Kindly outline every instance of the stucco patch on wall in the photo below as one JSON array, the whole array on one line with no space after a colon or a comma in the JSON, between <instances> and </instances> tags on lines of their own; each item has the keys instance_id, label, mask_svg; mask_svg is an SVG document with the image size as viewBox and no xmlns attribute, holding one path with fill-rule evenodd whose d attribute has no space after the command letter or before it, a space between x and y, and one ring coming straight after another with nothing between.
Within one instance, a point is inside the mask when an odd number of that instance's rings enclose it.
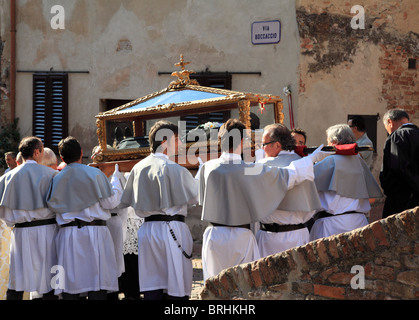
<instances>
[{"instance_id":1,"label":"stucco patch on wall","mask_svg":"<svg viewBox=\"0 0 419 320\"><path fill-rule=\"evenodd\" d=\"M102 90L105 92L113 92L117 91L122 87L128 87L130 83L131 71L131 67L127 67L107 76L107 78L103 81L102 86Z\"/></svg>"}]
</instances>

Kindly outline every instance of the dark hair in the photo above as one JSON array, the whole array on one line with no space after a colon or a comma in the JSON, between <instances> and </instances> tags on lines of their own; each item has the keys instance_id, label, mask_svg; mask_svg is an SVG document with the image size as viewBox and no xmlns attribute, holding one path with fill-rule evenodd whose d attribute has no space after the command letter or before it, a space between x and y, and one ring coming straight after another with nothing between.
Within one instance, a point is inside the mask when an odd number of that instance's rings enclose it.
<instances>
[{"instance_id":1,"label":"dark hair","mask_svg":"<svg viewBox=\"0 0 419 320\"><path fill-rule=\"evenodd\" d=\"M364 119L362 116L357 115L352 117L348 120L352 120L352 127L356 127L358 131L363 132L367 131L366 130L366 127Z\"/></svg>"},{"instance_id":2,"label":"dark hair","mask_svg":"<svg viewBox=\"0 0 419 320\"><path fill-rule=\"evenodd\" d=\"M149 137L150 149L151 153L155 153L163 141L165 141L169 139L173 134L177 136L179 131L178 126L170 122L165 120L161 120L161 121L156 122L151 128L149 132ZM156 140L156 136L159 131L162 131L159 133L164 135L163 136L161 140ZM165 130L163 131L160 130Z\"/></svg>"},{"instance_id":3,"label":"dark hair","mask_svg":"<svg viewBox=\"0 0 419 320\"><path fill-rule=\"evenodd\" d=\"M393 121L398 121L404 118L410 120L407 112L401 109L391 109L385 113L383 117L383 121L384 123L389 119Z\"/></svg>"},{"instance_id":4,"label":"dark hair","mask_svg":"<svg viewBox=\"0 0 419 320\"><path fill-rule=\"evenodd\" d=\"M242 122L237 119L229 119L222 125L219 131L218 136L221 147L222 152L230 152L237 148L240 144L243 138L245 133L246 127Z\"/></svg>"},{"instance_id":5,"label":"dark hair","mask_svg":"<svg viewBox=\"0 0 419 320\"><path fill-rule=\"evenodd\" d=\"M295 128L291 130L291 133L294 133L302 135L304 138L306 144L307 142L307 135L305 131L303 129L299 128Z\"/></svg>"},{"instance_id":6,"label":"dark hair","mask_svg":"<svg viewBox=\"0 0 419 320\"><path fill-rule=\"evenodd\" d=\"M70 136L66 138L61 140L58 145L59 153L61 157L66 164L70 164L79 160L82 154L82 151L81 146L79 142L76 138Z\"/></svg>"},{"instance_id":7,"label":"dark hair","mask_svg":"<svg viewBox=\"0 0 419 320\"><path fill-rule=\"evenodd\" d=\"M41 139L37 137L33 136L29 137L26 137L22 139L19 145L19 151L25 160L32 157L36 149L42 151L43 143Z\"/></svg>"},{"instance_id":8,"label":"dark hair","mask_svg":"<svg viewBox=\"0 0 419 320\"><path fill-rule=\"evenodd\" d=\"M13 159L16 159L17 155L17 153L13 151L9 151L11 152L6 152L5 154L5 158L6 157L10 155Z\"/></svg>"},{"instance_id":9,"label":"dark hair","mask_svg":"<svg viewBox=\"0 0 419 320\"><path fill-rule=\"evenodd\" d=\"M296 143L294 138L292 137L291 132L287 127L281 124L272 124L265 127L264 131L268 134L271 141L276 141L280 143L283 150L293 151L295 148Z\"/></svg>"}]
</instances>

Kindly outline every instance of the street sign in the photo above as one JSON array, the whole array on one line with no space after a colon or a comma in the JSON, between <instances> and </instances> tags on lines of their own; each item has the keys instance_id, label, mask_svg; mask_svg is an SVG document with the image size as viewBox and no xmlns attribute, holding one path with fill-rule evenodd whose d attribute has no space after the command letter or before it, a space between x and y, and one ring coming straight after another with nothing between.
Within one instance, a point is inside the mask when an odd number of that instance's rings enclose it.
<instances>
[{"instance_id":1,"label":"street sign","mask_svg":"<svg viewBox=\"0 0 419 320\"><path fill-rule=\"evenodd\" d=\"M252 23L252 42L254 45L265 44L275 44L280 42L281 36L281 24L279 20L275 20L273 21L261 21Z\"/></svg>"}]
</instances>

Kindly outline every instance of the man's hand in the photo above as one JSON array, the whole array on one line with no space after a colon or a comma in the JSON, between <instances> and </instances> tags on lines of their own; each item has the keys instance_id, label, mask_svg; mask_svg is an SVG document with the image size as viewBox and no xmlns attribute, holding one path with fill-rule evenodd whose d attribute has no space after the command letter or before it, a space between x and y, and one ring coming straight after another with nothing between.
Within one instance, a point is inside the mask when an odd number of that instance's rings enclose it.
<instances>
[{"instance_id":1,"label":"man's hand","mask_svg":"<svg viewBox=\"0 0 419 320\"><path fill-rule=\"evenodd\" d=\"M325 158L330 155L335 154L335 152L330 152L322 151L322 148L325 146L322 144L312 153L307 157L310 157L312 159L313 163L315 163L321 161Z\"/></svg>"}]
</instances>

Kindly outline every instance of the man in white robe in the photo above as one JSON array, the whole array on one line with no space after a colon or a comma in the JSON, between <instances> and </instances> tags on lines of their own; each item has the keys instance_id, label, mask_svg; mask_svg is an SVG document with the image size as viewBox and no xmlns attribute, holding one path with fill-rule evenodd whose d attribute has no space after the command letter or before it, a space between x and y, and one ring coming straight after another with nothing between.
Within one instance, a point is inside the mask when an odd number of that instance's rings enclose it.
<instances>
[{"instance_id":1,"label":"man in white robe","mask_svg":"<svg viewBox=\"0 0 419 320\"><path fill-rule=\"evenodd\" d=\"M314 168L315 177L315 181L318 191L323 211L316 213L314 224L310 232L310 240L314 240L320 238L353 230L364 226L368 224L366 216L371 209L369 198L381 198L383 195L376 181L364 160L358 155L341 155L337 154L331 156L316 164ZM345 124L338 124L327 129L327 137L328 145L336 146L355 143L355 138L350 127Z\"/></svg>"},{"instance_id":2,"label":"man in white robe","mask_svg":"<svg viewBox=\"0 0 419 320\"><path fill-rule=\"evenodd\" d=\"M200 183L199 195L200 203L203 207L202 212L202 220L208 221L210 225L206 228L203 238L202 257L204 280L217 274L224 269L243 263L254 261L261 257L255 237L250 228L251 223L260 222L277 209L288 190L305 180L314 180L313 161L322 159L329 154L316 150L311 156L293 162L286 168L269 167L261 164L253 165L247 164L242 161L241 156L245 125L236 119L230 119L220 129L219 136L223 153L220 158L206 162L200 169L199 179Z\"/></svg>"},{"instance_id":3,"label":"man in white robe","mask_svg":"<svg viewBox=\"0 0 419 320\"><path fill-rule=\"evenodd\" d=\"M44 295L44 299L54 299L54 292L50 282L53 276L51 272L53 266L57 264L57 259L54 241L57 231L55 215L48 207L46 201L49 186L55 174L54 170L38 163L42 161L44 149L42 141L36 137L28 137L21 140L19 150L26 162L0 178L0 193L1 197L0 208L0 219L4 220L8 226L13 228L11 243L9 278L7 300L22 300L24 292L35 292Z\"/></svg>"},{"instance_id":4,"label":"man in white robe","mask_svg":"<svg viewBox=\"0 0 419 320\"><path fill-rule=\"evenodd\" d=\"M124 229L124 224L126 224L127 216L127 209L123 209L113 208L111 211L111 218L107 220L107 227L108 227L114 242L115 252L116 259L119 272L118 275L118 283L120 283L121 276L125 271L124 252L124 237L123 233ZM108 179L112 184L112 178L116 177L119 179L121 186L125 186L126 179L123 173L119 172L119 167L116 163L114 172ZM116 291L108 294L108 300L118 300L119 295L120 291Z\"/></svg>"},{"instance_id":5,"label":"man in white robe","mask_svg":"<svg viewBox=\"0 0 419 320\"><path fill-rule=\"evenodd\" d=\"M170 160L169 157L176 154L178 139L178 126L166 121L158 121L150 130L149 137L151 154L134 166L129 175L121 201L121 207L133 207L137 215L146 220L138 232L138 253L139 285L145 300L178 299L188 299L191 293L192 287L193 270L191 258L193 242L190 231L185 221L188 206L197 202L198 187L197 182L187 169Z\"/></svg>"},{"instance_id":6,"label":"man in white robe","mask_svg":"<svg viewBox=\"0 0 419 320\"><path fill-rule=\"evenodd\" d=\"M111 216L110 210L118 206L123 190L116 173L112 177L110 183L105 174L99 169L82 164L82 150L78 141L74 137L69 137L60 141L59 146L60 157L67 164L61 172L54 177L48 199L48 205L57 215L57 221L60 227L56 240L58 260L58 265L63 267L63 274L58 274L56 279L61 280L56 285L55 294L62 294L63 299L76 300L80 294L87 293L90 300L102 300L106 299L108 291L118 291L118 280L119 272L116 259L113 239L109 230L106 226L106 222Z\"/></svg>"},{"instance_id":7,"label":"man in white robe","mask_svg":"<svg viewBox=\"0 0 419 320\"><path fill-rule=\"evenodd\" d=\"M307 180L287 191L287 192L279 207L267 217L261 221L260 228L256 236L261 256L263 257L283 251L288 249L306 244L310 238L306 224L321 206L316 187L313 181ZM259 162L269 166L286 167L293 162L302 158L294 152L295 145L295 141L288 128L281 124L274 124L265 127L262 139L262 143L267 157Z\"/></svg>"}]
</instances>

